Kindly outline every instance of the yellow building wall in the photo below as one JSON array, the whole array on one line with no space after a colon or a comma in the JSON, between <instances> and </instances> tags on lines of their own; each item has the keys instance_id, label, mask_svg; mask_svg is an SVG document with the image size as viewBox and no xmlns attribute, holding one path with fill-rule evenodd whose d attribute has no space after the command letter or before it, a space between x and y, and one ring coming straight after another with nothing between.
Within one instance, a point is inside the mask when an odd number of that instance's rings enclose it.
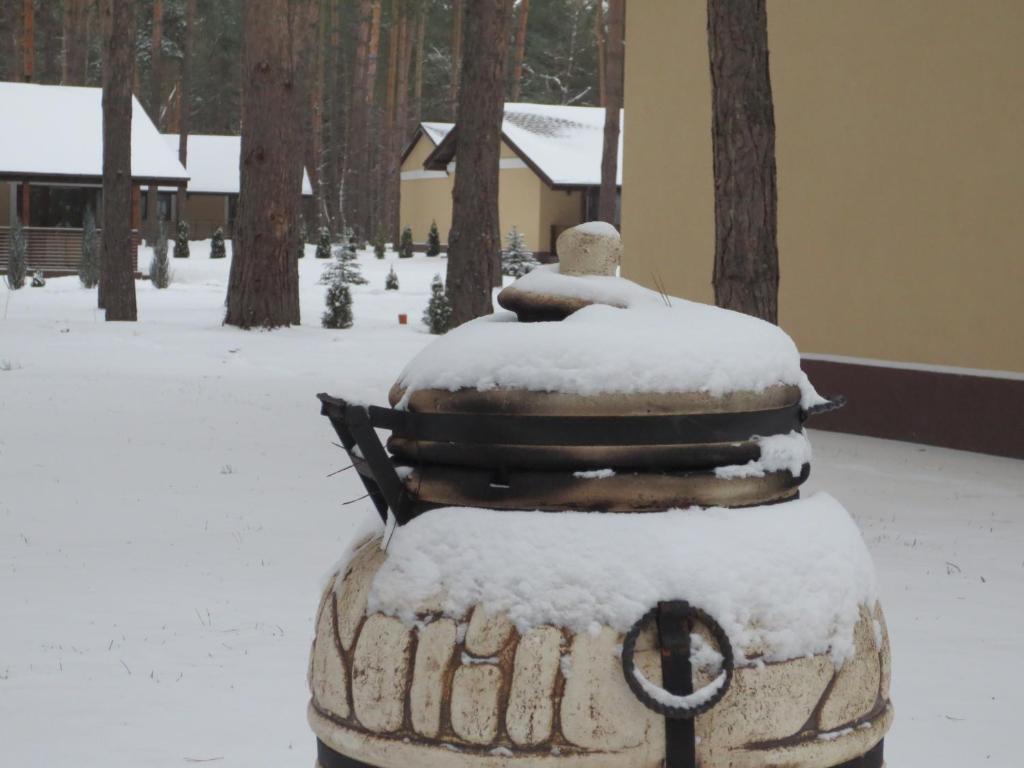
<instances>
[{"instance_id":1,"label":"yellow building wall","mask_svg":"<svg viewBox=\"0 0 1024 768\"><path fill-rule=\"evenodd\" d=\"M1013 0L828 0L775 0L768 3L770 66L775 107L779 195L780 323L806 352L1024 372L1024 45L1024 4ZM651 286L657 276L672 293L710 301L714 238L709 72L704 0L646 0L629 8L623 201L624 274Z\"/></svg>"},{"instance_id":2,"label":"yellow building wall","mask_svg":"<svg viewBox=\"0 0 1024 768\"><path fill-rule=\"evenodd\" d=\"M570 226L580 223L582 214L581 193L576 191L568 193L549 189L529 167L510 167L499 170L499 220L503 240L514 225L523 234L527 247L534 251L549 251L551 225ZM432 219L437 222L442 242L446 242L452 214L452 190L455 178L453 173L436 178L402 179L400 187L400 207L401 227L412 227L414 242L425 243ZM402 165L402 172L423 171L423 164L435 145L422 135ZM503 160L514 160L519 156L503 141L500 154Z\"/></svg>"}]
</instances>

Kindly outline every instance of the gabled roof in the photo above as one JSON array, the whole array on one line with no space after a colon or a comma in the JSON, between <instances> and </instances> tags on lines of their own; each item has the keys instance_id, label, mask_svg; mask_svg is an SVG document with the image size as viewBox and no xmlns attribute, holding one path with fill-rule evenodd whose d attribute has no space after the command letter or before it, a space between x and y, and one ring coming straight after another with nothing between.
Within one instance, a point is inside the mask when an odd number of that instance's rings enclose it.
<instances>
[{"instance_id":1,"label":"gabled roof","mask_svg":"<svg viewBox=\"0 0 1024 768\"><path fill-rule=\"evenodd\" d=\"M604 108L518 103L505 103L502 138L514 152L552 188L565 188L599 186L605 112ZM423 165L428 169L443 170L455 156L458 131L449 127L441 141ZM623 129L619 137L617 184L621 185ZM452 124L432 124L447 126Z\"/></svg>"},{"instance_id":2,"label":"gabled roof","mask_svg":"<svg viewBox=\"0 0 1024 768\"><path fill-rule=\"evenodd\" d=\"M400 159L400 163L404 163L410 153L415 146L421 136L425 136L435 147L439 145L455 125L454 123L440 122L420 122L402 153Z\"/></svg>"},{"instance_id":3,"label":"gabled roof","mask_svg":"<svg viewBox=\"0 0 1024 768\"><path fill-rule=\"evenodd\" d=\"M238 194L240 185L240 136L234 135L190 134L188 135L187 158L187 166L190 178L187 189L189 193L224 194ZM162 138L167 146L177 153L179 138L178 134L164 134ZM313 195L308 173L303 169L302 194L306 196Z\"/></svg>"},{"instance_id":4,"label":"gabled roof","mask_svg":"<svg viewBox=\"0 0 1024 768\"><path fill-rule=\"evenodd\" d=\"M1 82L0 90L0 176L57 178L101 178L103 137L102 89L93 88ZM131 152L132 177L137 180L175 184L187 180L188 174L168 148L138 100L133 97Z\"/></svg>"}]
</instances>

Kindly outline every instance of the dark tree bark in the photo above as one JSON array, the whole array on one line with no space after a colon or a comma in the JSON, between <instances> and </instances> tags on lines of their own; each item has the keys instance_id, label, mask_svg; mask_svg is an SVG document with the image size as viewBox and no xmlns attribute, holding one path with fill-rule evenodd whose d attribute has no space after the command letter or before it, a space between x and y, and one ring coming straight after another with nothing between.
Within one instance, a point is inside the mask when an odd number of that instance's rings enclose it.
<instances>
[{"instance_id":1,"label":"dark tree bark","mask_svg":"<svg viewBox=\"0 0 1024 768\"><path fill-rule=\"evenodd\" d=\"M88 57L88 40L89 6L87 0L65 0L65 17L63 47L64 51L63 72L62 80L64 84L82 86L86 84Z\"/></svg>"},{"instance_id":2,"label":"dark tree bark","mask_svg":"<svg viewBox=\"0 0 1024 768\"><path fill-rule=\"evenodd\" d=\"M132 254L133 192L131 170L132 83L135 65L135 0L101 0L103 35L103 182L102 257L100 283L101 307L106 308L106 321L136 321L137 315Z\"/></svg>"},{"instance_id":3,"label":"dark tree bark","mask_svg":"<svg viewBox=\"0 0 1024 768\"><path fill-rule=\"evenodd\" d=\"M458 103L463 52L462 51L464 16L465 12L465 0L453 0L453 27L451 51L451 79L449 96L452 119L456 121L458 112Z\"/></svg>"},{"instance_id":4,"label":"dark tree bark","mask_svg":"<svg viewBox=\"0 0 1024 768\"><path fill-rule=\"evenodd\" d=\"M457 113L457 164L453 192L453 219L449 238L447 288L453 307L452 324L458 325L493 311L491 292L497 257L501 247L498 218L498 182L503 100L508 41L508 3L504 0L474 0L465 7L462 37L464 47L460 79L462 84Z\"/></svg>"},{"instance_id":5,"label":"dark tree bark","mask_svg":"<svg viewBox=\"0 0 1024 768\"><path fill-rule=\"evenodd\" d=\"M360 0L349 115L349 134L347 144L347 163L343 193L344 217L346 225L351 226L360 239L370 238L370 176L371 170L370 155L369 126L373 103L373 86L376 76L376 51L379 34L380 0Z\"/></svg>"},{"instance_id":6,"label":"dark tree bark","mask_svg":"<svg viewBox=\"0 0 1024 768\"><path fill-rule=\"evenodd\" d=\"M423 84L425 53L426 27L426 0L420 0L417 11L416 44L416 50L413 95L413 105L410 118L410 123L407 130L410 134L422 120Z\"/></svg>"},{"instance_id":7,"label":"dark tree bark","mask_svg":"<svg viewBox=\"0 0 1024 768\"><path fill-rule=\"evenodd\" d=\"M712 128L715 201L715 256L713 281L716 304L776 323L779 277L777 238L777 200L774 113L769 71L765 0L708 0L708 34L712 88Z\"/></svg>"},{"instance_id":8,"label":"dark tree bark","mask_svg":"<svg viewBox=\"0 0 1024 768\"><path fill-rule=\"evenodd\" d=\"M510 97L510 102L518 102L521 95L522 75L530 0L520 0L519 7L514 51Z\"/></svg>"},{"instance_id":9,"label":"dark tree bark","mask_svg":"<svg viewBox=\"0 0 1024 768\"><path fill-rule=\"evenodd\" d=\"M151 118L158 128L163 130L162 61L163 15L163 5L162 0L154 0L150 50L151 54L150 111Z\"/></svg>"},{"instance_id":10,"label":"dark tree bark","mask_svg":"<svg viewBox=\"0 0 1024 768\"><path fill-rule=\"evenodd\" d=\"M605 48L606 34L603 6L603 0L599 0L595 4L595 10L594 15L595 27L596 64L598 79L598 106L606 107L606 81L605 64L606 52Z\"/></svg>"},{"instance_id":11,"label":"dark tree bark","mask_svg":"<svg viewBox=\"0 0 1024 768\"><path fill-rule=\"evenodd\" d=\"M179 137L178 158L182 166L187 168L187 153L188 137L191 126L192 77L196 18L196 0L186 0L186 8L181 81L179 96ZM186 197L186 186L178 186L175 204L177 222L182 221Z\"/></svg>"},{"instance_id":12,"label":"dark tree bark","mask_svg":"<svg viewBox=\"0 0 1024 768\"><path fill-rule=\"evenodd\" d=\"M310 51L311 78L307 111L308 129L306 135L304 164L309 176L313 194L303 213L306 224L317 232L321 226L330 224L321 218L324 210L322 174L324 147L324 91L327 15L321 16L321 0L312 0L315 42Z\"/></svg>"},{"instance_id":13,"label":"dark tree bark","mask_svg":"<svg viewBox=\"0 0 1024 768\"><path fill-rule=\"evenodd\" d=\"M616 225L618 149L620 130L620 117L623 101L624 42L625 0L609 0L607 23L607 38L605 46L605 116L598 213L598 219Z\"/></svg>"},{"instance_id":14,"label":"dark tree bark","mask_svg":"<svg viewBox=\"0 0 1024 768\"><path fill-rule=\"evenodd\" d=\"M23 0L23 9L21 25L21 50L22 62L20 79L26 82L33 82L35 65L35 29L34 0Z\"/></svg>"},{"instance_id":15,"label":"dark tree bark","mask_svg":"<svg viewBox=\"0 0 1024 768\"><path fill-rule=\"evenodd\" d=\"M344 171L345 117L351 94L351 78L342 49L342 21L341 0L328 0L330 25L326 77L328 100L326 109L328 122L325 134L324 204L328 224L333 231L340 233L343 225L341 206L341 181Z\"/></svg>"},{"instance_id":16,"label":"dark tree bark","mask_svg":"<svg viewBox=\"0 0 1024 768\"><path fill-rule=\"evenodd\" d=\"M299 238L299 219L303 157L303 128L296 116L302 114L306 95L301 86L307 82L305 46L309 43L311 0L246 0L244 14L243 93L239 197L225 323L243 328L272 328L299 323L298 270L295 254Z\"/></svg>"}]
</instances>

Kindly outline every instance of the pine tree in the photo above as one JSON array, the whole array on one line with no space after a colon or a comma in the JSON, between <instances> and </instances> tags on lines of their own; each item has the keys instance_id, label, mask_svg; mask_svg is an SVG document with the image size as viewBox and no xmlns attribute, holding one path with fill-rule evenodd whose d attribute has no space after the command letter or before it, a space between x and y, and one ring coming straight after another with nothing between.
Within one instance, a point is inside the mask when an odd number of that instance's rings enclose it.
<instances>
[{"instance_id":1,"label":"pine tree","mask_svg":"<svg viewBox=\"0 0 1024 768\"><path fill-rule=\"evenodd\" d=\"M330 258L332 254L331 239L329 228L322 227L319 232L318 241L315 256L318 259L326 259Z\"/></svg>"},{"instance_id":2,"label":"pine tree","mask_svg":"<svg viewBox=\"0 0 1024 768\"><path fill-rule=\"evenodd\" d=\"M431 296L424 312L422 320L432 334L439 335L448 331L451 325L452 317L452 309L446 291L445 286L439 275L435 275L431 284Z\"/></svg>"},{"instance_id":3,"label":"pine tree","mask_svg":"<svg viewBox=\"0 0 1024 768\"><path fill-rule=\"evenodd\" d=\"M297 258L300 259L304 258L305 254L305 248L308 238L308 230L304 218L300 216L299 221L299 238L297 248Z\"/></svg>"},{"instance_id":4,"label":"pine tree","mask_svg":"<svg viewBox=\"0 0 1024 768\"><path fill-rule=\"evenodd\" d=\"M526 247L523 235L514 226L507 236L508 247L502 255L502 273L513 278L519 278L530 272L539 265L532 252Z\"/></svg>"},{"instance_id":5,"label":"pine tree","mask_svg":"<svg viewBox=\"0 0 1024 768\"><path fill-rule=\"evenodd\" d=\"M334 252L335 257L333 262L326 266L320 279L320 284L331 285L337 282L352 285L363 285L367 284L366 278L362 276L357 254L353 245L349 244L337 248Z\"/></svg>"},{"instance_id":6,"label":"pine tree","mask_svg":"<svg viewBox=\"0 0 1024 768\"><path fill-rule=\"evenodd\" d=\"M149 269L149 277L153 286L158 289L166 289L170 283L170 273L168 257L168 243L163 221L159 225L157 237L154 244L152 258Z\"/></svg>"},{"instance_id":7,"label":"pine tree","mask_svg":"<svg viewBox=\"0 0 1024 768\"><path fill-rule=\"evenodd\" d=\"M373 239L373 247L376 258L381 259L385 258L386 245L384 232L382 228L378 228Z\"/></svg>"},{"instance_id":8,"label":"pine tree","mask_svg":"<svg viewBox=\"0 0 1024 768\"><path fill-rule=\"evenodd\" d=\"M210 254L210 259L220 259L226 257L226 253L224 237L222 228L218 227L212 236Z\"/></svg>"},{"instance_id":9,"label":"pine tree","mask_svg":"<svg viewBox=\"0 0 1024 768\"><path fill-rule=\"evenodd\" d=\"M177 231L173 254L173 258L188 258L190 254L189 247L189 225L183 220L179 220L177 227Z\"/></svg>"},{"instance_id":10,"label":"pine tree","mask_svg":"<svg viewBox=\"0 0 1024 768\"><path fill-rule=\"evenodd\" d=\"M441 252L441 244L436 221L433 220L428 234L428 242L426 254L428 256L438 256Z\"/></svg>"},{"instance_id":11,"label":"pine tree","mask_svg":"<svg viewBox=\"0 0 1024 768\"><path fill-rule=\"evenodd\" d=\"M96 233L95 218L91 209L87 208L84 215L81 249L81 257L79 263L79 278L84 288L94 288L98 284L100 275L99 252Z\"/></svg>"},{"instance_id":12,"label":"pine tree","mask_svg":"<svg viewBox=\"0 0 1024 768\"><path fill-rule=\"evenodd\" d=\"M400 240L399 255L400 258L412 258L414 250L413 235L412 231L410 227L405 227L402 231Z\"/></svg>"},{"instance_id":13,"label":"pine tree","mask_svg":"<svg viewBox=\"0 0 1024 768\"><path fill-rule=\"evenodd\" d=\"M351 327L353 323L352 304L352 299L349 287L346 283L332 283L328 289L325 301L327 309L322 316L322 327L333 329L346 329Z\"/></svg>"},{"instance_id":14,"label":"pine tree","mask_svg":"<svg viewBox=\"0 0 1024 768\"><path fill-rule=\"evenodd\" d=\"M399 283L397 274L395 273L393 265L392 265L389 272L386 277L385 286L385 290L399 290Z\"/></svg>"},{"instance_id":15,"label":"pine tree","mask_svg":"<svg viewBox=\"0 0 1024 768\"><path fill-rule=\"evenodd\" d=\"M27 270L27 242L19 219L15 217L12 222L10 229L10 251L8 259L6 278L8 287L12 290L18 290L24 286Z\"/></svg>"}]
</instances>

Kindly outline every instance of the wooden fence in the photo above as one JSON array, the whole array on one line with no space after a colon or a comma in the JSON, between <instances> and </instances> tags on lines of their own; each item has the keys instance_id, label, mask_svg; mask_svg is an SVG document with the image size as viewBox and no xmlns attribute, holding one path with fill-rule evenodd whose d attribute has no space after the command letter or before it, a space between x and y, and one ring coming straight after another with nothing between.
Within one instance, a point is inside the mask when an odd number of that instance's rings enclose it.
<instances>
[{"instance_id":1,"label":"wooden fence","mask_svg":"<svg viewBox=\"0 0 1024 768\"><path fill-rule=\"evenodd\" d=\"M38 270L49 276L56 276L77 274L81 254L82 230L77 228L58 228L22 227L27 245L27 262L29 275ZM8 227L0 227L0 273L6 272L8 258L10 250L10 231ZM138 232L133 235L133 272L138 273ZM100 241L101 230L97 229L97 249L101 248Z\"/></svg>"}]
</instances>

